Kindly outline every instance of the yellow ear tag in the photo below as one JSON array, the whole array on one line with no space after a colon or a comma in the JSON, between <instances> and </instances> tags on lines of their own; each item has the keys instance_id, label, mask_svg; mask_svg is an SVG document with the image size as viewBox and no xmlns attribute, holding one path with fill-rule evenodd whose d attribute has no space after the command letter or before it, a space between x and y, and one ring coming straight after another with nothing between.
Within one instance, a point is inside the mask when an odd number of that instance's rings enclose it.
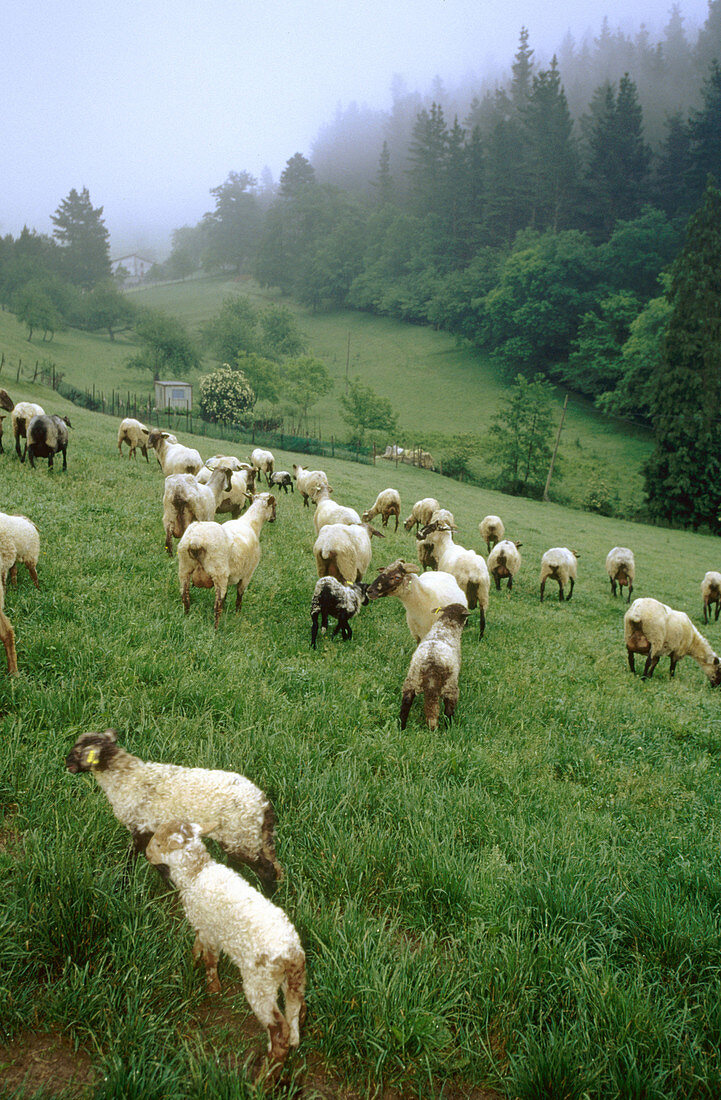
<instances>
[{"instance_id":1,"label":"yellow ear tag","mask_svg":"<svg viewBox=\"0 0 721 1100\"><path fill-rule=\"evenodd\" d=\"M87 759L87 763L91 765L97 763L99 760L99 755L96 749L91 749L87 754L86 761Z\"/></svg>"}]
</instances>

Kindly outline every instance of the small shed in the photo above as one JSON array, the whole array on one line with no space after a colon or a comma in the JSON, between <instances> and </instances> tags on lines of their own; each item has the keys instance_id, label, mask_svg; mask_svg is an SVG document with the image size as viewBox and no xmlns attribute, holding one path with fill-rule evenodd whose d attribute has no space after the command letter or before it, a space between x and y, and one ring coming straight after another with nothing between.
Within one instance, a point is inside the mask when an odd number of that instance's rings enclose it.
<instances>
[{"instance_id":1,"label":"small shed","mask_svg":"<svg viewBox=\"0 0 721 1100\"><path fill-rule=\"evenodd\" d=\"M159 381L155 380L155 405L160 410L169 409L181 409L190 411L192 407L192 386L188 383L176 381Z\"/></svg>"}]
</instances>

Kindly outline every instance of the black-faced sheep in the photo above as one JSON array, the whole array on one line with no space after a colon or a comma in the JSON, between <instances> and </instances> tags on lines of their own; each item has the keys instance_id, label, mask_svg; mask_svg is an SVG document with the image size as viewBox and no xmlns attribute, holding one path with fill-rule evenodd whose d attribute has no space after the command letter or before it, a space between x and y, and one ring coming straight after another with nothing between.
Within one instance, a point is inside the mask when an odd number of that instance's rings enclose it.
<instances>
[{"instance_id":1,"label":"black-faced sheep","mask_svg":"<svg viewBox=\"0 0 721 1100\"><path fill-rule=\"evenodd\" d=\"M437 610L437 618L414 652L406 678L403 684L400 717L401 730L405 728L411 706L416 695L423 694L426 721L430 730L437 729L441 699L444 704L445 716L452 718L459 696L459 678L461 663L461 635L470 611L464 604L449 604Z\"/></svg>"},{"instance_id":2,"label":"black-faced sheep","mask_svg":"<svg viewBox=\"0 0 721 1100\"><path fill-rule=\"evenodd\" d=\"M411 531L414 527L421 527L425 526L430 522L434 512L440 509L440 503L434 498L423 498L415 503L410 514L404 521L404 527L406 531Z\"/></svg>"},{"instance_id":3,"label":"black-faced sheep","mask_svg":"<svg viewBox=\"0 0 721 1100\"><path fill-rule=\"evenodd\" d=\"M432 544L434 557L439 570L453 575L465 595L469 609L479 608L479 638L483 638L486 622L486 613L489 607L490 579L486 563L482 556L453 542L451 525L434 520L419 532L419 538Z\"/></svg>"},{"instance_id":4,"label":"black-faced sheep","mask_svg":"<svg viewBox=\"0 0 721 1100\"><path fill-rule=\"evenodd\" d=\"M627 603L630 603L635 573L635 562L633 552L627 547L614 547L608 554L606 560L606 570L610 580L612 595L616 596L617 584L620 589L627 585L628 589Z\"/></svg>"},{"instance_id":5,"label":"black-faced sheep","mask_svg":"<svg viewBox=\"0 0 721 1100\"><path fill-rule=\"evenodd\" d=\"M343 641L352 639L350 621L358 612L362 606L368 603L366 592L368 586L360 583L345 585L332 576L326 576L318 579L316 583L311 604L311 647L315 649L320 619L320 626L324 633L327 629L329 617L337 620L337 625L333 633L333 637L341 631Z\"/></svg>"},{"instance_id":6,"label":"black-faced sheep","mask_svg":"<svg viewBox=\"0 0 721 1100\"><path fill-rule=\"evenodd\" d=\"M715 621L718 621L721 604L721 573L714 571L709 571L704 576L701 586L701 590L703 602L703 615L704 623L710 621L710 608L711 604L715 604Z\"/></svg>"},{"instance_id":7,"label":"black-faced sheep","mask_svg":"<svg viewBox=\"0 0 721 1100\"><path fill-rule=\"evenodd\" d=\"M3 427L3 421L5 417L5 413L11 413L15 405L6 390L0 388L0 408L6 411L0 414L0 454L4 452L2 441Z\"/></svg>"},{"instance_id":8,"label":"black-faced sheep","mask_svg":"<svg viewBox=\"0 0 721 1100\"><path fill-rule=\"evenodd\" d=\"M540 599L543 603L546 580L550 578L556 580L559 586L559 600L564 601L564 586L570 582L569 591L566 599L570 600L572 595L577 572L577 562L578 554L564 547L556 547L548 550L542 555L540 581Z\"/></svg>"},{"instance_id":9,"label":"black-faced sheep","mask_svg":"<svg viewBox=\"0 0 721 1100\"><path fill-rule=\"evenodd\" d=\"M179 443L174 435L159 429L153 429L148 437L147 445L155 450L159 462L165 476L180 473L186 473L197 474L203 466L202 458L197 450Z\"/></svg>"},{"instance_id":10,"label":"black-faced sheep","mask_svg":"<svg viewBox=\"0 0 721 1100\"><path fill-rule=\"evenodd\" d=\"M294 491L293 480L291 474L287 471L276 471L271 474L268 483L270 489L282 489L287 494L289 488L292 494Z\"/></svg>"},{"instance_id":11,"label":"black-faced sheep","mask_svg":"<svg viewBox=\"0 0 721 1100\"><path fill-rule=\"evenodd\" d=\"M315 490L323 486L328 486L328 481L327 476L323 470L308 470L297 464L293 464L293 476L295 477L297 486L302 497L304 507L308 507L309 498Z\"/></svg>"},{"instance_id":12,"label":"black-faced sheep","mask_svg":"<svg viewBox=\"0 0 721 1100\"><path fill-rule=\"evenodd\" d=\"M702 668L714 687L721 683L721 662L709 643L699 632L685 613L675 610L652 598L642 598L634 601L624 616L624 633L630 670L635 673L634 655L638 653L647 656L643 674L644 678L651 677L660 657L666 655L670 656L670 677L674 676L676 665L680 659L687 655L691 656Z\"/></svg>"},{"instance_id":13,"label":"black-faced sheep","mask_svg":"<svg viewBox=\"0 0 721 1100\"><path fill-rule=\"evenodd\" d=\"M261 448L254 448L249 457L249 461L256 470L259 478L260 473L265 473L267 483L270 487L270 476L274 471L274 456L269 450L265 450Z\"/></svg>"},{"instance_id":14,"label":"black-faced sheep","mask_svg":"<svg viewBox=\"0 0 721 1100\"><path fill-rule=\"evenodd\" d=\"M419 575L419 566L398 559L390 565L381 570L367 590L369 600L392 596L398 597L405 606L408 629L418 644L433 626L438 609L458 602L467 608L466 596L452 575L445 572L430 572Z\"/></svg>"},{"instance_id":15,"label":"black-faced sheep","mask_svg":"<svg viewBox=\"0 0 721 1100\"><path fill-rule=\"evenodd\" d=\"M35 466L35 457L48 458L48 467L52 470L54 455L60 453L63 459L63 470L67 469L67 460L66 455L69 438L68 429L72 426L67 416L47 415L35 415L30 421L27 428L27 454L31 468Z\"/></svg>"},{"instance_id":16,"label":"black-faced sheep","mask_svg":"<svg viewBox=\"0 0 721 1100\"><path fill-rule=\"evenodd\" d=\"M163 521L166 538L165 545L168 554L172 557L172 537L180 539L192 521L212 521L215 513L220 504L223 493L231 490L231 471L224 464L219 464L212 472L207 484L200 484L193 474L174 474L166 478L163 501Z\"/></svg>"}]
</instances>

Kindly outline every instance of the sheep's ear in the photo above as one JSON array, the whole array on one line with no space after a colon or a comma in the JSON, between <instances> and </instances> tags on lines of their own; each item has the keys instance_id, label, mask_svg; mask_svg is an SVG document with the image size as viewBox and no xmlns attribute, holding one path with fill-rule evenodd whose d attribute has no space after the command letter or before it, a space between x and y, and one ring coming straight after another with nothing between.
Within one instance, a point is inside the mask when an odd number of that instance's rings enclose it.
<instances>
[{"instance_id":1,"label":"sheep's ear","mask_svg":"<svg viewBox=\"0 0 721 1100\"><path fill-rule=\"evenodd\" d=\"M514 546L515 545L517 549L519 549L524 545L520 542L514 542Z\"/></svg>"},{"instance_id":2,"label":"sheep's ear","mask_svg":"<svg viewBox=\"0 0 721 1100\"><path fill-rule=\"evenodd\" d=\"M211 824L202 826L195 824L191 825L195 837L207 836L216 830L220 826L220 821L215 820Z\"/></svg>"},{"instance_id":3,"label":"sheep's ear","mask_svg":"<svg viewBox=\"0 0 721 1100\"><path fill-rule=\"evenodd\" d=\"M105 737L109 739L110 741L115 742L117 741L117 730L110 728L105 730Z\"/></svg>"},{"instance_id":4,"label":"sheep's ear","mask_svg":"<svg viewBox=\"0 0 721 1100\"><path fill-rule=\"evenodd\" d=\"M580 553L574 550L572 551L571 551L574 557L578 559L580 557Z\"/></svg>"},{"instance_id":5,"label":"sheep's ear","mask_svg":"<svg viewBox=\"0 0 721 1100\"><path fill-rule=\"evenodd\" d=\"M404 572L409 573L420 573L420 566L414 563L403 563L402 567Z\"/></svg>"}]
</instances>

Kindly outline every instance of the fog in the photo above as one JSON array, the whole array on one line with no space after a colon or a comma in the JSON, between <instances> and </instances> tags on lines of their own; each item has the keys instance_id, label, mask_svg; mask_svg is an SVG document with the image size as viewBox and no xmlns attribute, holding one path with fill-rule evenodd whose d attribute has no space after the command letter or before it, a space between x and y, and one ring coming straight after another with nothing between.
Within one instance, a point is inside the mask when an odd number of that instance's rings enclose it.
<instances>
[{"instance_id":1,"label":"fog","mask_svg":"<svg viewBox=\"0 0 721 1100\"><path fill-rule=\"evenodd\" d=\"M93 205L103 205L114 254L132 249L158 252L175 226L196 223L213 204L208 190L222 182L230 170L248 170L258 177L266 167L276 180L289 157L299 151L310 157L315 139L352 105L362 114L391 110L393 86L426 94L437 76L445 85L494 77L509 71L522 25L528 27L535 57L549 59L570 32L577 44L598 35L604 13L611 26L635 35L644 22L652 36L660 36L672 4L641 0L631 7L626 0L576 0L562 7L537 0L385 0L268 0L255 6L234 0L110 3L105 0L46 0L41 4L4 6L4 106L0 128L4 150L0 233L18 233L24 224L48 233L53 228L48 217L71 188L88 187ZM687 35L692 41L708 14L707 0L684 0L680 5Z\"/></svg>"}]
</instances>

